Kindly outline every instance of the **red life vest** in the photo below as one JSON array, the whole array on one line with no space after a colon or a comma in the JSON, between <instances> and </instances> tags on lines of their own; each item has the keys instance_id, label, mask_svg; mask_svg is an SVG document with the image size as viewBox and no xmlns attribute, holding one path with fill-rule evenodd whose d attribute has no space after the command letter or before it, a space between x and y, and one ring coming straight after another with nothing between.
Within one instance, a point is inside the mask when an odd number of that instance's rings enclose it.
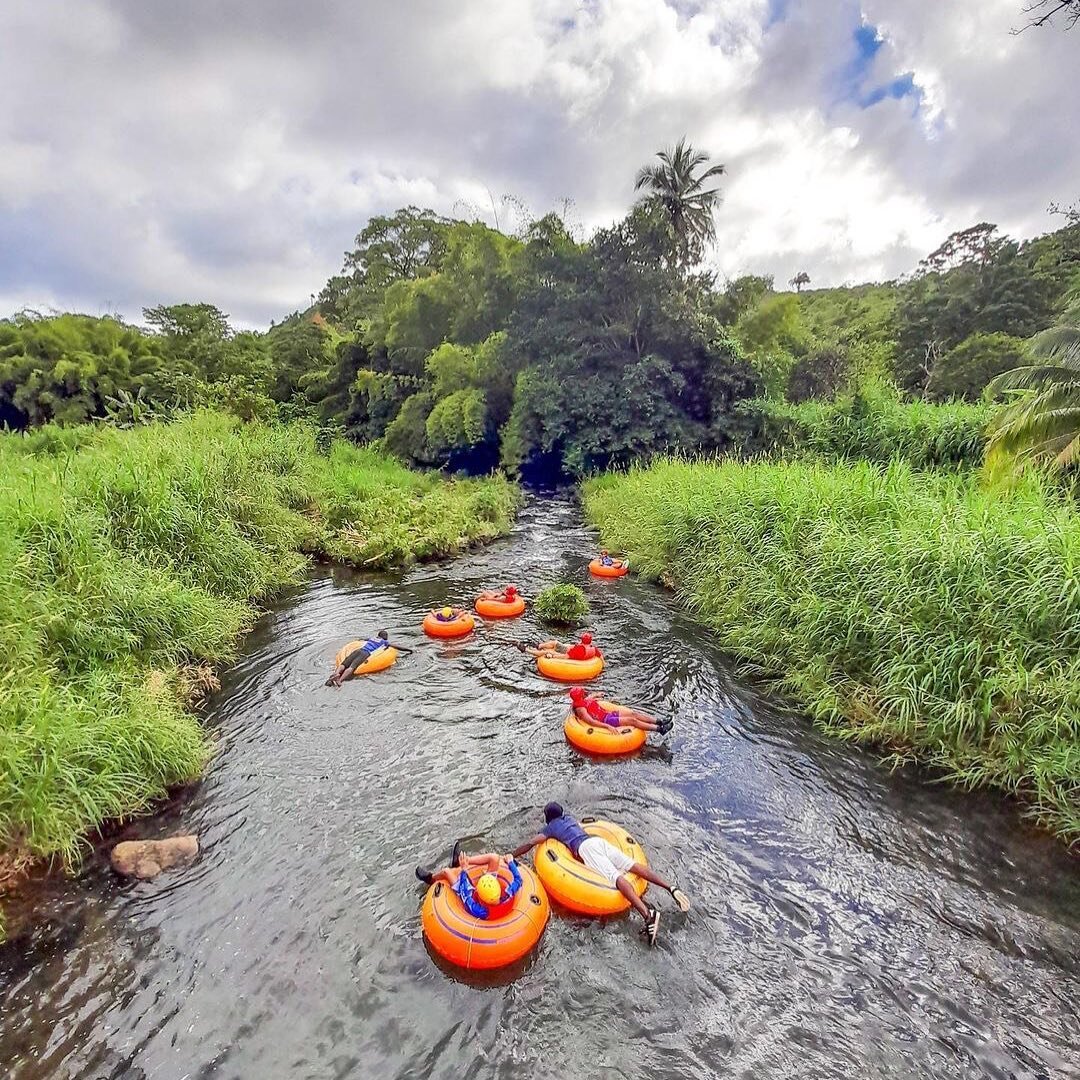
<instances>
[{"instance_id":1,"label":"red life vest","mask_svg":"<svg viewBox=\"0 0 1080 1080\"><path fill-rule=\"evenodd\" d=\"M592 719L598 721L603 721L607 716L611 710L606 709L598 699L594 697L587 697L582 703L582 707L584 707Z\"/></svg>"}]
</instances>

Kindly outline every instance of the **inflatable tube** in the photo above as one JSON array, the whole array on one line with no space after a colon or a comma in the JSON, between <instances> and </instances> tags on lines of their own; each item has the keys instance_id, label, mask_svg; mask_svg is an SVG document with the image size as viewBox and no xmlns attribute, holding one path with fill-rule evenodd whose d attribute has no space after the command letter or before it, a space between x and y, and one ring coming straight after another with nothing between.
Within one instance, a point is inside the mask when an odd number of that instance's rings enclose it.
<instances>
[{"instance_id":1,"label":"inflatable tube","mask_svg":"<svg viewBox=\"0 0 1080 1080\"><path fill-rule=\"evenodd\" d=\"M438 638L458 638L468 635L474 629L475 621L472 615L466 612L451 621L442 621L429 614L423 619L423 631L430 636Z\"/></svg>"},{"instance_id":2,"label":"inflatable tube","mask_svg":"<svg viewBox=\"0 0 1080 1080\"><path fill-rule=\"evenodd\" d=\"M584 915L610 915L619 913L629 908L629 901L601 874L587 867L572 855L568 848L560 842L547 839L537 847L534 859L537 875L550 896L568 910ZM647 865L645 853L632 836L619 826L610 822L582 819L582 826L590 836L601 836L632 858L635 862ZM629 873L628 878L639 896L643 895L647 886L645 879Z\"/></svg>"},{"instance_id":3,"label":"inflatable tube","mask_svg":"<svg viewBox=\"0 0 1080 1080\"><path fill-rule=\"evenodd\" d=\"M478 599L475 603L475 609L478 614L487 618L509 618L521 615L526 609L525 600L518 595L510 602L487 599Z\"/></svg>"},{"instance_id":4,"label":"inflatable tube","mask_svg":"<svg viewBox=\"0 0 1080 1080\"><path fill-rule=\"evenodd\" d=\"M523 884L512 900L501 906L507 910L494 909L491 918L479 919L469 914L452 888L441 881L430 887L423 902L421 919L425 936L433 949L449 962L468 969L490 969L502 967L524 957L539 941L550 915L550 906L545 890L530 867L518 863ZM509 873L501 867L498 874L505 886L510 880ZM474 881L484 872L481 867L469 871Z\"/></svg>"},{"instance_id":5,"label":"inflatable tube","mask_svg":"<svg viewBox=\"0 0 1080 1080\"><path fill-rule=\"evenodd\" d=\"M392 647L386 647L375 652L373 656L367 660L355 670L354 675L369 675L387 669L395 663L399 653ZM334 665L335 671L352 652L364 645L364 641L352 641L341 648L335 656Z\"/></svg>"},{"instance_id":6,"label":"inflatable tube","mask_svg":"<svg viewBox=\"0 0 1080 1080\"><path fill-rule=\"evenodd\" d=\"M564 724L564 733L567 740L576 748L588 753L600 755L616 755L632 753L641 748L646 741L647 735L645 730L629 725L623 725L617 728L601 722L583 722L571 709ZM600 704L609 711L616 711L618 706L614 703L601 699Z\"/></svg>"},{"instance_id":7,"label":"inflatable tube","mask_svg":"<svg viewBox=\"0 0 1080 1080\"><path fill-rule=\"evenodd\" d=\"M627 561L621 565L607 566L601 563L599 559L594 559L589 564L588 568L590 573L595 576L603 578L614 578L621 577L627 574L629 562Z\"/></svg>"},{"instance_id":8,"label":"inflatable tube","mask_svg":"<svg viewBox=\"0 0 1080 1080\"><path fill-rule=\"evenodd\" d=\"M563 682L576 683L589 681L599 676L605 668L602 652L599 656L588 660L572 660L563 655L553 656L542 656L537 659L537 667L540 673L548 678Z\"/></svg>"}]
</instances>

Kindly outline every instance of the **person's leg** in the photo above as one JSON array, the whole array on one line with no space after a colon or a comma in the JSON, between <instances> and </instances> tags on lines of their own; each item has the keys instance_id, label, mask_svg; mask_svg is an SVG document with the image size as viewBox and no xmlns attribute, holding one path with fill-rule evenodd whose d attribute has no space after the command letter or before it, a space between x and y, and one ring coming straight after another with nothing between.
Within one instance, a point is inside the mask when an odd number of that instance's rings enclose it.
<instances>
[{"instance_id":1,"label":"person's leg","mask_svg":"<svg viewBox=\"0 0 1080 1080\"><path fill-rule=\"evenodd\" d=\"M618 706L617 710L621 723L650 732L659 731L664 735L670 728L670 722L665 723L657 720L649 714L628 707Z\"/></svg>"},{"instance_id":2,"label":"person's leg","mask_svg":"<svg viewBox=\"0 0 1080 1080\"><path fill-rule=\"evenodd\" d=\"M635 863L630 872L636 874L649 882L667 890L676 902L681 911L685 912L690 910L690 902L687 896L677 885L672 885L650 868L643 864Z\"/></svg>"},{"instance_id":3,"label":"person's leg","mask_svg":"<svg viewBox=\"0 0 1080 1080\"><path fill-rule=\"evenodd\" d=\"M659 886L670 892L672 887L666 880L646 865L638 863L634 863L629 873L633 873L651 883Z\"/></svg>"},{"instance_id":4,"label":"person's leg","mask_svg":"<svg viewBox=\"0 0 1080 1080\"><path fill-rule=\"evenodd\" d=\"M625 875L619 875L616 879L616 888L629 902L634 909L644 920L648 920L650 910L638 894L633 885Z\"/></svg>"},{"instance_id":5,"label":"person's leg","mask_svg":"<svg viewBox=\"0 0 1080 1080\"><path fill-rule=\"evenodd\" d=\"M447 884L448 886L453 887L457 874L461 872L452 868L446 868L430 870L418 865L415 870L416 878L428 885L433 885L439 882Z\"/></svg>"},{"instance_id":6,"label":"person's leg","mask_svg":"<svg viewBox=\"0 0 1080 1080\"><path fill-rule=\"evenodd\" d=\"M620 710L620 718L624 724L630 726L650 732L657 730L658 726L656 722L643 714L638 713L631 711L624 712Z\"/></svg>"}]
</instances>

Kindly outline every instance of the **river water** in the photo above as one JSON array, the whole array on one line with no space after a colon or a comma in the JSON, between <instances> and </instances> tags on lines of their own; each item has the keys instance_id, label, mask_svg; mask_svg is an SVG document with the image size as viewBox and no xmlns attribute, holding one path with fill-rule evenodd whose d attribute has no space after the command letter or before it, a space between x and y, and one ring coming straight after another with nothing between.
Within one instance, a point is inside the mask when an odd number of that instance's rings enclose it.
<instances>
[{"instance_id":1,"label":"river water","mask_svg":"<svg viewBox=\"0 0 1080 1080\"><path fill-rule=\"evenodd\" d=\"M100 853L76 880L50 880L33 890L36 925L0 950L0 1067L12 1078L376 1077L381 1078L1080 1077L1080 861L1019 820L1015 807L987 795L952 792L913 770L890 774L864 752L816 735L805 719L733 676L730 662L661 590L631 580L590 582L584 566L595 543L569 500L535 499L509 539L450 563L377 576L322 569L262 618L207 712L221 745L207 777L186 799L133 830L138 836L197 830L203 853L192 867L143 884L115 880ZM537 830L541 805L554 797L572 810L627 822L658 869L679 877L695 904L684 917L662 896L661 940L650 952L629 916L605 922L554 914L535 956L509 972L476 979L438 967L422 942L414 863L445 860L456 836L475 850L505 850ZM515 580L528 592L565 578L585 585L610 668L598 685L610 696L675 716L673 735L629 761L586 761L563 741L564 693L537 676L508 641L539 630L531 618L486 627L462 645L433 645L418 630L424 611L447 600L466 603L480 587ZM329 690L322 685L337 646L382 625L418 651L384 674Z\"/></svg>"}]
</instances>

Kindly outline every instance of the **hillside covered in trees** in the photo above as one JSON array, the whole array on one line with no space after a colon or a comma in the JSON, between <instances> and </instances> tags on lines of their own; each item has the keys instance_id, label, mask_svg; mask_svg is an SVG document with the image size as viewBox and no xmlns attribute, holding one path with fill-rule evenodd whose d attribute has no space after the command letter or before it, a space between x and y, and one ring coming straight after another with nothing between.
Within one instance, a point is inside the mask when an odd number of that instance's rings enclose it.
<instances>
[{"instance_id":1,"label":"hillside covered in trees","mask_svg":"<svg viewBox=\"0 0 1080 1080\"><path fill-rule=\"evenodd\" d=\"M293 314L264 333L234 332L226 315L207 302L148 308L143 329L110 318L22 313L0 323L0 423L13 428L104 419L125 427L196 405L220 406L243 417L305 417L358 442L378 441L410 463L483 471L500 464L512 471L578 475L667 451L757 448L790 434L801 403L885 392L898 402L978 402L1003 392L989 383L1028 363L1032 340L1075 324L1080 281L1080 223L1072 213L1064 227L1021 244L985 222L951 235L901 282L815 290L804 272L791 279L797 291L776 291L771 277L745 276L722 283L699 268L703 251L713 237L714 175L704 156L682 143L637 178L645 193L625 218L583 240L552 213L508 236L477 221L452 220L413 206L369 220L310 310ZM963 413L969 436L986 425L987 411Z\"/></svg>"}]
</instances>

